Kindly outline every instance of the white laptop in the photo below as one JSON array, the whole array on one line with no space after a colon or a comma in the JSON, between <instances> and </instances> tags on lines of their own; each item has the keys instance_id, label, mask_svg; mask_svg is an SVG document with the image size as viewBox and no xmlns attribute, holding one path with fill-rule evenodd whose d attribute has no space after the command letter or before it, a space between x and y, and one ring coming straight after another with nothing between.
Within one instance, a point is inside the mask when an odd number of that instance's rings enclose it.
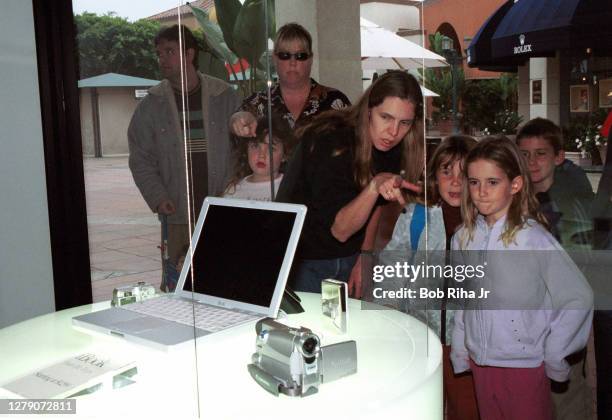
<instances>
[{"instance_id":1,"label":"white laptop","mask_svg":"<svg viewBox=\"0 0 612 420\"><path fill-rule=\"evenodd\" d=\"M172 346L244 323L266 317L277 317L289 273L305 217L307 207L292 204L206 197L192 237L193 259L189 250L175 292L141 302L74 317L72 321L75 326L121 337L165 350Z\"/></svg>"}]
</instances>

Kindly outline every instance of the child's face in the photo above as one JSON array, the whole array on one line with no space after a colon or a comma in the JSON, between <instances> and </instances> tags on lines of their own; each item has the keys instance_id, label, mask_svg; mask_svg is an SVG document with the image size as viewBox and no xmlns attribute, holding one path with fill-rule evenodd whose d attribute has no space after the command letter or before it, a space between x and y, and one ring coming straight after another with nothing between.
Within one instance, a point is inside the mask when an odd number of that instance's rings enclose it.
<instances>
[{"instance_id":1,"label":"child's face","mask_svg":"<svg viewBox=\"0 0 612 420\"><path fill-rule=\"evenodd\" d=\"M257 182L262 182L270 179L270 157L268 147L269 149L269 137L267 134L263 142L250 141L248 145L248 162L253 174L250 181ZM279 168L284 155L283 146L280 142L273 142L272 146L273 152L273 169L274 179L278 174Z\"/></svg>"},{"instance_id":2,"label":"child's face","mask_svg":"<svg viewBox=\"0 0 612 420\"><path fill-rule=\"evenodd\" d=\"M550 143L546 139L539 137L528 137L520 140L518 145L523 155L527 160L532 182L536 192L543 192L548 190L553 183L554 177L555 167L563 162L565 157L563 151L555 154L554 149Z\"/></svg>"},{"instance_id":3,"label":"child's face","mask_svg":"<svg viewBox=\"0 0 612 420\"><path fill-rule=\"evenodd\" d=\"M507 214L509 208L512 202L513 196L521 189L523 184L522 177L518 176L512 180L509 179L505 172L492 161L483 159L479 159L469 164L467 169L468 175L468 186L470 197L480 214L482 214L489 225L493 224L498 220Z\"/></svg>"},{"instance_id":4,"label":"child's face","mask_svg":"<svg viewBox=\"0 0 612 420\"><path fill-rule=\"evenodd\" d=\"M436 180L439 193L442 199L449 205L453 207L459 207L461 203L462 181L461 166L462 168L462 161L456 158L453 162L447 161L440 165L436 172Z\"/></svg>"}]
</instances>

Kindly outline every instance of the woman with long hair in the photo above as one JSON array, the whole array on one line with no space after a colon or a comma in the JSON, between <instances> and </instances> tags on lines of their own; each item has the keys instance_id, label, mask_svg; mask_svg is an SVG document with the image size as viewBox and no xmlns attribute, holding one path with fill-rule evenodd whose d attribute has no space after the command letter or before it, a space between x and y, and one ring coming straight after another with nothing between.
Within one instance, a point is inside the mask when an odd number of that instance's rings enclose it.
<instances>
[{"instance_id":1,"label":"woman with long hair","mask_svg":"<svg viewBox=\"0 0 612 420\"><path fill-rule=\"evenodd\" d=\"M424 164L423 119L422 113L423 103L420 86L414 77L404 72L394 71L382 76L367 89L356 105L346 109L324 113L302 131L300 144L279 190L278 200L306 204L308 211L292 276L292 283L296 290L320 292L320 280L331 278L347 281L363 240L366 225L376 206L395 201L403 205L413 192L421 189L416 184L422 175Z\"/></svg>"}]
</instances>

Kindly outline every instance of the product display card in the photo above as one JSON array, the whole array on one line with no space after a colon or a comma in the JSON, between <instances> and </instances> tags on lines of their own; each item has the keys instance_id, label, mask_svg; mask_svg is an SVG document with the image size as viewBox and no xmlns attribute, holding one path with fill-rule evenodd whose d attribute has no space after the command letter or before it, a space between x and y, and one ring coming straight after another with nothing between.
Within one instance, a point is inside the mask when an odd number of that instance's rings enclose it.
<instances>
[{"instance_id":1,"label":"product display card","mask_svg":"<svg viewBox=\"0 0 612 420\"><path fill-rule=\"evenodd\" d=\"M6 390L26 398L64 398L84 393L83 391L92 388L96 389L101 385L109 384L113 388L113 378L129 371L131 373L135 371L135 362L115 357L108 357L102 354L82 353L61 362L30 373L2 386Z\"/></svg>"},{"instance_id":2,"label":"product display card","mask_svg":"<svg viewBox=\"0 0 612 420\"><path fill-rule=\"evenodd\" d=\"M348 328L348 290L347 283L331 279L326 279L321 282L322 296L322 314L331 321L330 323L336 331L343 334L347 332Z\"/></svg>"}]
</instances>

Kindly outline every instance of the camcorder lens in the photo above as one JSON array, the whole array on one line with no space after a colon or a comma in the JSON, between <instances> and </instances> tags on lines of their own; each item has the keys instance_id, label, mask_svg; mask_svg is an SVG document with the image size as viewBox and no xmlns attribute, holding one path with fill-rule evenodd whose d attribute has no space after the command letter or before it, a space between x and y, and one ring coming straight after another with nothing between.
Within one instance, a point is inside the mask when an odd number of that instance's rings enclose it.
<instances>
[{"instance_id":1,"label":"camcorder lens","mask_svg":"<svg viewBox=\"0 0 612 420\"><path fill-rule=\"evenodd\" d=\"M309 337L304 341L302 346L303 352L305 356L312 356L316 350L318 343L318 341L313 337Z\"/></svg>"}]
</instances>

